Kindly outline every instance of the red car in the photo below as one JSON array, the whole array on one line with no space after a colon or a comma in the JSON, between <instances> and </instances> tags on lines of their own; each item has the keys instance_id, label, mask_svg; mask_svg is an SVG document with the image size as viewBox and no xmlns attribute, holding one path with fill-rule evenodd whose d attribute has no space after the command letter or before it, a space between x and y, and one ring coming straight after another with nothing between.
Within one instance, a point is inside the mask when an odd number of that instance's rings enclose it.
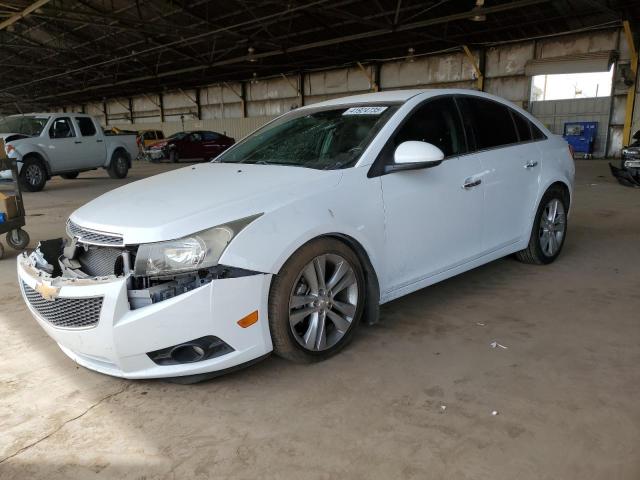
<instances>
[{"instance_id":1,"label":"red car","mask_svg":"<svg viewBox=\"0 0 640 480\"><path fill-rule=\"evenodd\" d=\"M234 139L220 133L209 131L192 131L190 132L179 132L170 136L165 140L151 145L146 152L152 161L158 161L165 158L177 163L180 159L199 159L208 160L215 157L235 143Z\"/></svg>"}]
</instances>

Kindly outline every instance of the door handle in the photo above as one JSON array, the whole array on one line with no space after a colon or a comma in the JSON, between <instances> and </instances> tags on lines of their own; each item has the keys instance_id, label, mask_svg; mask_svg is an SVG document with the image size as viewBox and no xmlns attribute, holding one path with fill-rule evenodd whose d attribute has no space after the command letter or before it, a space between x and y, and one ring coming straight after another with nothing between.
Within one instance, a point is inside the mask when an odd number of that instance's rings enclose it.
<instances>
[{"instance_id":1,"label":"door handle","mask_svg":"<svg viewBox=\"0 0 640 480\"><path fill-rule=\"evenodd\" d=\"M99 139L95 142L100 143L104 142L102 141L104 140Z\"/></svg>"},{"instance_id":2,"label":"door handle","mask_svg":"<svg viewBox=\"0 0 640 480\"><path fill-rule=\"evenodd\" d=\"M80 144L83 142L81 141L74 141L75 144Z\"/></svg>"},{"instance_id":3,"label":"door handle","mask_svg":"<svg viewBox=\"0 0 640 480\"><path fill-rule=\"evenodd\" d=\"M529 161L525 164L525 168L527 168L527 169L536 167L538 165L538 161Z\"/></svg>"},{"instance_id":4,"label":"door handle","mask_svg":"<svg viewBox=\"0 0 640 480\"><path fill-rule=\"evenodd\" d=\"M482 182L481 178L475 179L468 178L463 185L464 190L465 189L469 189L477 186L481 184Z\"/></svg>"}]
</instances>

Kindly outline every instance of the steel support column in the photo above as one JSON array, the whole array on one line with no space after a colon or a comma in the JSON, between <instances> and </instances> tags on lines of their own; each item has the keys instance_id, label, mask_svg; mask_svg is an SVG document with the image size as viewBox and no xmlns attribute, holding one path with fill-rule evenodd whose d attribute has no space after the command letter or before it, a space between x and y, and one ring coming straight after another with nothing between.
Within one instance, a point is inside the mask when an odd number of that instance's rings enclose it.
<instances>
[{"instance_id":1,"label":"steel support column","mask_svg":"<svg viewBox=\"0 0 640 480\"><path fill-rule=\"evenodd\" d=\"M482 51L480 54L480 59L478 62L475 57L467 46L463 44L462 48L469 61L473 67L476 74L476 86L477 90L482 91L484 90L484 74L483 70L484 64L484 54Z\"/></svg>"},{"instance_id":2,"label":"steel support column","mask_svg":"<svg viewBox=\"0 0 640 480\"><path fill-rule=\"evenodd\" d=\"M630 53L630 67L633 78L633 83L628 87L625 111L625 117L623 131L623 146L629 145L631 137L631 130L633 118L633 114L635 103L638 75L638 53L636 49L635 43L629 22L626 19L623 23L624 30Z\"/></svg>"}]
</instances>

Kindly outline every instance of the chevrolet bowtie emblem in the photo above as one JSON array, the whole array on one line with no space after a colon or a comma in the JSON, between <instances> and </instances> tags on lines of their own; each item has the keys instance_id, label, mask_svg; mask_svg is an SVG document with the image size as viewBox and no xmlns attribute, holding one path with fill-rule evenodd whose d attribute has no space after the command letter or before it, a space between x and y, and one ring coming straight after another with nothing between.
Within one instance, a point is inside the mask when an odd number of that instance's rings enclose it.
<instances>
[{"instance_id":1,"label":"chevrolet bowtie emblem","mask_svg":"<svg viewBox=\"0 0 640 480\"><path fill-rule=\"evenodd\" d=\"M42 283L36 283L35 289L44 299L50 301L54 301L58 295L60 288L56 287Z\"/></svg>"}]
</instances>

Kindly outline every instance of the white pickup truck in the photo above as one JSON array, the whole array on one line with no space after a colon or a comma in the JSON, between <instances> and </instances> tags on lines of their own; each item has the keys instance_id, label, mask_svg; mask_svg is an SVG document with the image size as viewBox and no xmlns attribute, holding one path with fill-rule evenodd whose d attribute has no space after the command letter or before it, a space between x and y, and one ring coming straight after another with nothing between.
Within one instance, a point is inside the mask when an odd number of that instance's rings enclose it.
<instances>
[{"instance_id":1,"label":"white pickup truck","mask_svg":"<svg viewBox=\"0 0 640 480\"><path fill-rule=\"evenodd\" d=\"M101 168L105 168L111 178L125 178L131 165L131 160L137 156L136 135L106 135L98 122L89 115L74 113L39 113L35 114L15 115L0 119L0 138L4 139L6 152L9 157L17 160L20 181L24 189L33 192L42 190L47 180L55 174L67 179L76 178L80 172Z\"/></svg>"}]
</instances>

